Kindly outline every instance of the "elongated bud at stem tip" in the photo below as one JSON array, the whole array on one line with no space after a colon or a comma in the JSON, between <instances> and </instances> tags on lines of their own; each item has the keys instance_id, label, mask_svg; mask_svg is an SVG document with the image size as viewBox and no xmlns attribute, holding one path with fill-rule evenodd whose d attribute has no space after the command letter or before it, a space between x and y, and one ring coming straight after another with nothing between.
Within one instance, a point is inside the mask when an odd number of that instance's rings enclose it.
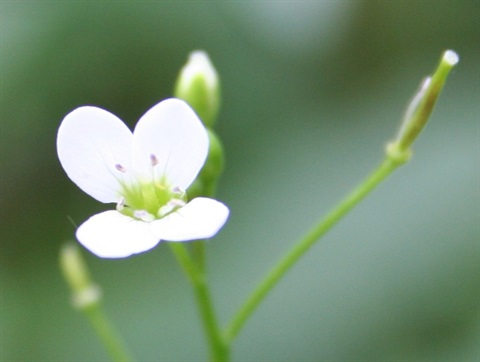
<instances>
[{"instance_id":1,"label":"elongated bud at stem tip","mask_svg":"<svg viewBox=\"0 0 480 362\"><path fill-rule=\"evenodd\" d=\"M64 277L72 292L73 303L75 307L77 307L81 309L99 301L100 297L100 290L91 280L85 263L82 257L79 249L75 244L67 243L60 249L60 268Z\"/></svg>"},{"instance_id":2,"label":"elongated bud at stem tip","mask_svg":"<svg viewBox=\"0 0 480 362\"><path fill-rule=\"evenodd\" d=\"M427 77L422 83L419 90L412 99L407 108L397 140L393 143L399 152L408 150L425 126L433 110L435 104L451 69L458 63L459 59L458 55L453 50L446 50L443 54L439 65L431 77Z\"/></svg>"}]
</instances>

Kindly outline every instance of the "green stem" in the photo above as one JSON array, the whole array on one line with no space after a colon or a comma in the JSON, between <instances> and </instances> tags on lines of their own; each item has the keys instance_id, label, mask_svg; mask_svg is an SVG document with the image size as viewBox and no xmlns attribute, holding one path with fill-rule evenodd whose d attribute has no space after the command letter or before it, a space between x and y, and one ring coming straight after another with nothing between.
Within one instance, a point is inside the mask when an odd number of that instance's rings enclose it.
<instances>
[{"instance_id":1,"label":"green stem","mask_svg":"<svg viewBox=\"0 0 480 362\"><path fill-rule=\"evenodd\" d=\"M65 279L72 292L72 302L74 307L84 313L113 361L120 362L131 361L132 359L127 352L120 338L104 314L101 304L101 289L91 280L87 265L78 246L73 243L66 243L60 250L59 258L60 268Z\"/></svg>"},{"instance_id":2,"label":"green stem","mask_svg":"<svg viewBox=\"0 0 480 362\"><path fill-rule=\"evenodd\" d=\"M192 285L202 322L206 335L209 347L210 359L213 362L225 362L229 360L229 346L225 343L221 333L219 327L214 310L205 274L193 260L185 246L181 243L170 242L169 244L178 262L190 281Z\"/></svg>"},{"instance_id":3,"label":"green stem","mask_svg":"<svg viewBox=\"0 0 480 362\"><path fill-rule=\"evenodd\" d=\"M334 209L318 224L299 241L293 247L278 263L267 275L247 299L230 322L225 331L225 340L229 345L238 334L248 319L253 313L269 292L298 260L302 256L309 250L311 246L325 234L341 219L364 198L381 182L395 170L399 166L408 160L408 154L398 155L388 154L387 150L387 156L378 168L360 185L355 189Z\"/></svg>"},{"instance_id":4,"label":"green stem","mask_svg":"<svg viewBox=\"0 0 480 362\"><path fill-rule=\"evenodd\" d=\"M84 307L82 310L88 318L91 324L113 361L118 362L123 362L132 361L132 359L124 348L120 339L106 317L99 302L96 302Z\"/></svg>"},{"instance_id":5,"label":"green stem","mask_svg":"<svg viewBox=\"0 0 480 362\"><path fill-rule=\"evenodd\" d=\"M196 264L200 272L203 273L205 272L205 243L203 240L199 240L191 243L191 248L192 258Z\"/></svg>"}]
</instances>

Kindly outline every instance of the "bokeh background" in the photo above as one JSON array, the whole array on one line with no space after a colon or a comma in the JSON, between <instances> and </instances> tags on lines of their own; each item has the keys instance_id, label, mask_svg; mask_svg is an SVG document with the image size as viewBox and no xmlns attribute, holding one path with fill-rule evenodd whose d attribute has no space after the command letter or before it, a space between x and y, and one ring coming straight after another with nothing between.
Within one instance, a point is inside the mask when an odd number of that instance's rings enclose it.
<instances>
[{"instance_id":1,"label":"bokeh background","mask_svg":"<svg viewBox=\"0 0 480 362\"><path fill-rule=\"evenodd\" d=\"M227 162L218 195L231 209L230 223L208 245L209 276L220 319L224 325L260 279L300 236L379 163L385 143L395 135L404 107L423 77L434 70L443 49L457 50L462 60L452 73L428 127L415 146L412 162L400 169L307 254L271 294L242 331L233 348L234 361L479 361L480 332L480 169L479 139L480 99L480 1L147 1L0 1L1 253L0 360L5 361L102 361L108 358L83 316L71 308L69 292L58 271L59 246L74 237L74 225L111 206L97 203L68 180L57 160L55 146L56 131L64 115L78 106L90 104L111 110L131 126L154 103L171 95L177 73L191 50L206 49L221 75L223 90L223 105L217 128L226 148ZM205 361L206 350L191 291L166 244L150 252L123 260L103 260L84 252L95 279L103 288L105 309L139 361Z\"/></svg>"}]
</instances>

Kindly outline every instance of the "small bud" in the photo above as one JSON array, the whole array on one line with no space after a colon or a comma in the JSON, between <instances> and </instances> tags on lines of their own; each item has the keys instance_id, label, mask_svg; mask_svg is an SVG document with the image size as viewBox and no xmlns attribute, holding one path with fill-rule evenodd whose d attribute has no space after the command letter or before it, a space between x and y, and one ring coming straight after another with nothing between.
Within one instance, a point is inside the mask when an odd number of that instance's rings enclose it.
<instances>
[{"instance_id":1,"label":"small bud","mask_svg":"<svg viewBox=\"0 0 480 362\"><path fill-rule=\"evenodd\" d=\"M200 196L206 196L210 197L214 195L218 180L223 170L224 164L224 156L223 147L215 132L210 129L207 129L209 140L209 152L205 163L197 178L189 188L187 192L190 199Z\"/></svg>"},{"instance_id":2,"label":"small bud","mask_svg":"<svg viewBox=\"0 0 480 362\"><path fill-rule=\"evenodd\" d=\"M207 128L213 127L215 121L219 110L220 102L220 91L218 75L207 54L202 51L195 51L190 54L187 64L181 70L176 83L174 95L178 98L185 100L195 111Z\"/></svg>"},{"instance_id":3,"label":"small bud","mask_svg":"<svg viewBox=\"0 0 480 362\"><path fill-rule=\"evenodd\" d=\"M81 255L80 249L75 244L67 243L60 249L60 268L66 281L72 292L73 305L79 309L83 309L95 303L99 302L101 296L100 289L91 280L85 263Z\"/></svg>"},{"instance_id":4,"label":"small bud","mask_svg":"<svg viewBox=\"0 0 480 362\"><path fill-rule=\"evenodd\" d=\"M458 63L460 57L454 52L448 49L443 55L439 65L435 72L431 77L427 77L422 83L418 91L415 95L407 108L397 140L394 143L396 148L399 152L408 150L420 133L426 124L432 112L434 106L443 87L450 70Z\"/></svg>"}]
</instances>

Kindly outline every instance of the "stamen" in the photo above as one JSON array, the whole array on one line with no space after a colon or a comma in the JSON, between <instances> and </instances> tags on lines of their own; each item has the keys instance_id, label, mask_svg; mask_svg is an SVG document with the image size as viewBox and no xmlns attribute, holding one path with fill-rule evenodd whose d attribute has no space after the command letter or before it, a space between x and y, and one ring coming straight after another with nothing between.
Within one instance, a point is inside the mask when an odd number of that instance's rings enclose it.
<instances>
[{"instance_id":1,"label":"stamen","mask_svg":"<svg viewBox=\"0 0 480 362\"><path fill-rule=\"evenodd\" d=\"M158 164L158 160L154 154L151 154L150 157L151 164L152 166L156 166Z\"/></svg>"},{"instance_id":2,"label":"stamen","mask_svg":"<svg viewBox=\"0 0 480 362\"><path fill-rule=\"evenodd\" d=\"M116 207L117 211L121 211L124 207L125 205L125 201L123 197L122 197L119 202L118 202Z\"/></svg>"},{"instance_id":3,"label":"stamen","mask_svg":"<svg viewBox=\"0 0 480 362\"><path fill-rule=\"evenodd\" d=\"M159 190L166 190L167 188L166 186L159 182L156 182L155 185Z\"/></svg>"},{"instance_id":4,"label":"stamen","mask_svg":"<svg viewBox=\"0 0 480 362\"><path fill-rule=\"evenodd\" d=\"M173 198L165 205L160 208L158 214L159 217L163 217L181 207L185 206L187 204L182 200Z\"/></svg>"},{"instance_id":5,"label":"stamen","mask_svg":"<svg viewBox=\"0 0 480 362\"><path fill-rule=\"evenodd\" d=\"M126 171L126 169L120 164L115 164L115 168L119 171L123 173L127 172Z\"/></svg>"},{"instance_id":6,"label":"stamen","mask_svg":"<svg viewBox=\"0 0 480 362\"><path fill-rule=\"evenodd\" d=\"M175 186L172 190L173 193L178 195L182 195L182 197L185 193L186 192L179 187L180 186Z\"/></svg>"},{"instance_id":7,"label":"stamen","mask_svg":"<svg viewBox=\"0 0 480 362\"><path fill-rule=\"evenodd\" d=\"M167 203L175 207L182 207L186 205L186 203L185 201L180 199L173 198Z\"/></svg>"},{"instance_id":8,"label":"stamen","mask_svg":"<svg viewBox=\"0 0 480 362\"><path fill-rule=\"evenodd\" d=\"M146 222L152 221L155 219L153 215L144 210L135 210L133 215L136 218Z\"/></svg>"}]
</instances>

